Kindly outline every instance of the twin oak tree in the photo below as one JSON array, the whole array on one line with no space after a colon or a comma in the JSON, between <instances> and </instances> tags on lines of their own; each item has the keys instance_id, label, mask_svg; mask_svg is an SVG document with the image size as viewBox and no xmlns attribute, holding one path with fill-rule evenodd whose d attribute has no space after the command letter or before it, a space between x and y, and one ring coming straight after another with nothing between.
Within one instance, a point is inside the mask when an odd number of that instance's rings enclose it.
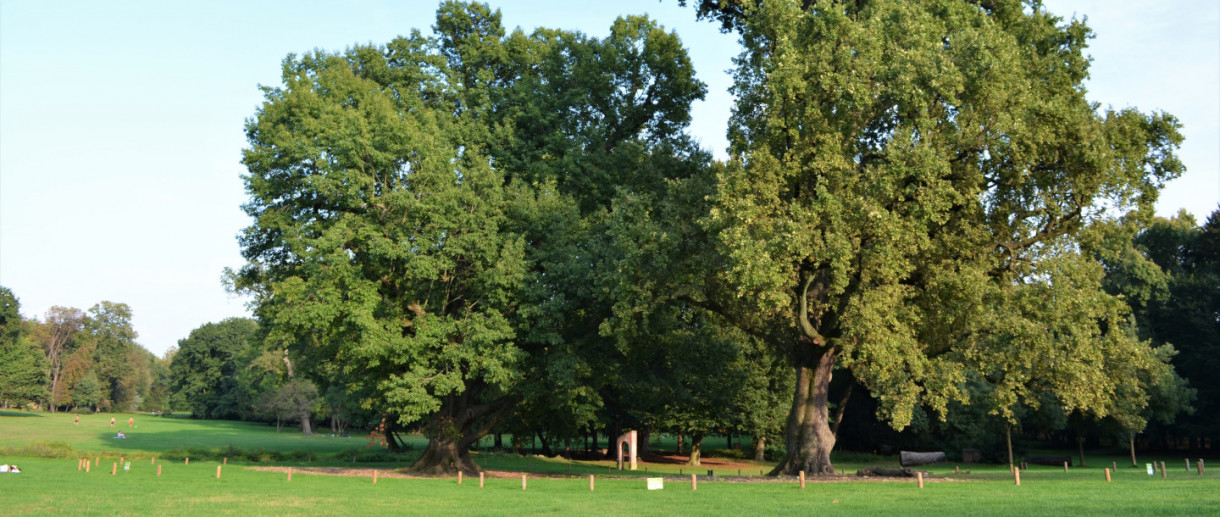
<instances>
[{"instance_id":1,"label":"twin oak tree","mask_svg":"<svg viewBox=\"0 0 1220 517\"><path fill-rule=\"evenodd\" d=\"M951 403L981 404L1002 419L1049 396L1066 409L1101 416L1142 408L1147 388L1127 381L1166 368L1163 358L1131 331L1125 302L1103 290L1104 230L1117 213L1130 225L1146 223L1161 184L1179 175L1177 122L1170 115L1101 110L1085 98L1087 26L1017 1L704 1L693 7L741 36L728 161L716 163L685 134L690 105L705 93L677 36L645 17L620 17L604 39L560 30L508 31L486 5L445 2L428 37L417 31L383 45L287 57L281 87L264 88L265 102L247 125L247 212L256 221L239 237L247 264L229 278L236 288L252 294L267 343L291 357L297 371L327 389L341 389L366 410L384 413L392 429L421 428L430 443L415 468L424 472L474 471L469 446L508 419L547 419L552 428L580 429L609 406L638 423L659 419L700 434L720 406L713 383L748 385L777 356L787 365L789 381L752 385L752 399L771 389L790 389L783 458L773 473L833 473L829 389L832 373L846 374L878 400L879 416L901 429L919 407L944 415Z\"/></svg>"}]
</instances>

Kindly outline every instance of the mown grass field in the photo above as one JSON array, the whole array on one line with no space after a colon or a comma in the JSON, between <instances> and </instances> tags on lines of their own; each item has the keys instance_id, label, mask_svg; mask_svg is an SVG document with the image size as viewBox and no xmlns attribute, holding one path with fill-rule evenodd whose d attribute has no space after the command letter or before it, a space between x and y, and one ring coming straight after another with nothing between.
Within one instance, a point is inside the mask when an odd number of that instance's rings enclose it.
<instances>
[{"instance_id":1,"label":"mown grass field","mask_svg":"<svg viewBox=\"0 0 1220 517\"><path fill-rule=\"evenodd\" d=\"M126 440L114 440L107 415L82 416L81 427L72 426L72 415L11 416L17 413L0 413L0 450L14 450L36 442L57 441L72 447L68 458L36 458L0 453L0 463L19 463L24 473L0 475L0 506L6 515L78 514L215 515L353 515L374 512L393 515L506 515L529 514L600 515L861 515L865 514L946 515L1213 515L1220 513L1220 463L1202 476L1185 471L1183 459L1166 457L1168 479L1148 476L1143 468L1120 467L1108 484L1102 470L1113 458L1090 457L1090 468L1033 467L1022 472L1022 486L1015 486L1006 466L970 466L971 473L953 474L954 464L929 466L934 477L920 490L914 480L858 482L851 478L830 482L811 482L802 490L796 480L741 482L734 469L719 470L714 481L701 476L697 490L691 491L688 466L642 464L640 472L607 474L607 462L580 462L505 454L480 454L478 462L497 472L480 489L477 478L415 478L389 477L403 463L376 457L354 464L345 456L367 444L364 438L305 437L259 425L135 416L137 425ZM286 459L270 461L242 458L208 460L167 458L168 451L191 449L227 451L229 446L242 450L275 451ZM871 465L896 466L891 458L845 455L835 465L846 473ZM309 474L299 470L314 467L353 469L343 476ZM642 476L665 476L665 490L647 491ZM88 472L78 470L81 455L98 461ZM285 471L260 468L292 465L297 469L289 482ZM117 416L116 429L127 431L127 415ZM120 456L131 466L111 473ZM526 491L521 487L521 471L531 472ZM589 492L588 474L596 475L596 491ZM289 458L294 451L314 461ZM372 471L380 472L374 485Z\"/></svg>"}]
</instances>

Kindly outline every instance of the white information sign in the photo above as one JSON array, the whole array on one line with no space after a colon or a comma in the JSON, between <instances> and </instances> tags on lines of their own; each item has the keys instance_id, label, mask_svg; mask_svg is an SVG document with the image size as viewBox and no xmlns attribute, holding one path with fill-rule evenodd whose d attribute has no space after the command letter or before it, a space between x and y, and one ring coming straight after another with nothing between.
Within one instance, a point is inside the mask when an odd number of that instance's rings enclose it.
<instances>
[{"instance_id":1,"label":"white information sign","mask_svg":"<svg viewBox=\"0 0 1220 517\"><path fill-rule=\"evenodd\" d=\"M663 478L647 478L647 490L659 490L663 489Z\"/></svg>"}]
</instances>

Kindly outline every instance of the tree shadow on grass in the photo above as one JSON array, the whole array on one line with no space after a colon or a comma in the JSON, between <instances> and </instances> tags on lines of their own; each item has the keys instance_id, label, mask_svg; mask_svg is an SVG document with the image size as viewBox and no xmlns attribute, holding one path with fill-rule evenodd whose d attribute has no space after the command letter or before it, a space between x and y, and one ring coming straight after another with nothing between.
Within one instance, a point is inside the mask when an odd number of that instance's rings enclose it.
<instances>
[{"instance_id":1,"label":"tree shadow on grass","mask_svg":"<svg viewBox=\"0 0 1220 517\"><path fill-rule=\"evenodd\" d=\"M0 410L0 417L42 417L43 415L33 412L22 411L8 410Z\"/></svg>"}]
</instances>

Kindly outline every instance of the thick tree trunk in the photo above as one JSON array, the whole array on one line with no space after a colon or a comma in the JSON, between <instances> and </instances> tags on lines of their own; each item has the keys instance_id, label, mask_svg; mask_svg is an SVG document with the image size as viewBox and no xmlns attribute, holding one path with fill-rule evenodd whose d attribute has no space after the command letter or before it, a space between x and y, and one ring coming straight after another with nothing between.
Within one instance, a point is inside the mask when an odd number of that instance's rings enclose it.
<instances>
[{"instance_id":1,"label":"thick tree trunk","mask_svg":"<svg viewBox=\"0 0 1220 517\"><path fill-rule=\"evenodd\" d=\"M478 473L482 469L471 459L470 446L489 433L519 401L519 397L509 395L488 403L477 403L480 387L468 387L463 393L446 396L440 410L434 415L424 431L429 441L423 455L409 468L413 472L432 475L447 475L459 472Z\"/></svg>"},{"instance_id":2,"label":"thick tree trunk","mask_svg":"<svg viewBox=\"0 0 1220 517\"><path fill-rule=\"evenodd\" d=\"M637 456L640 458L650 455L650 438L651 432L649 427L645 427L639 431L637 447Z\"/></svg>"},{"instance_id":3,"label":"thick tree trunk","mask_svg":"<svg viewBox=\"0 0 1220 517\"><path fill-rule=\"evenodd\" d=\"M753 438L754 444L754 460L760 462L765 460L765 446L766 438L761 436L756 436Z\"/></svg>"},{"instance_id":4,"label":"thick tree trunk","mask_svg":"<svg viewBox=\"0 0 1220 517\"><path fill-rule=\"evenodd\" d=\"M770 475L795 475L802 471L809 475L832 475L836 473L829 457L835 443L835 437L829 425L828 391L834 362L838 354L837 350L819 347L818 354L807 363L795 366L796 386L785 434L787 452L779 464L771 471Z\"/></svg>"},{"instance_id":5,"label":"thick tree trunk","mask_svg":"<svg viewBox=\"0 0 1220 517\"><path fill-rule=\"evenodd\" d=\"M676 444L677 449L675 453L681 455L683 452L683 436L680 432L675 436L677 437Z\"/></svg>"},{"instance_id":6,"label":"thick tree trunk","mask_svg":"<svg viewBox=\"0 0 1220 517\"><path fill-rule=\"evenodd\" d=\"M696 432L691 434L691 444L688 462L687 465L695 466L699 466L700 464L702 441L704 436L704 432Z\"/></svg>"},{"instance_id":7,"label":"thick tree trunk","mask_svg":"<svg viewBox=\"0 0 1220 517\"><path fill-rule=\"evenodd\" d=\"M300 411L301 430L304 435L312 435L312 429L310 421L310 413L307 408L302 408Z\"/></svg>"}]
</instances>

